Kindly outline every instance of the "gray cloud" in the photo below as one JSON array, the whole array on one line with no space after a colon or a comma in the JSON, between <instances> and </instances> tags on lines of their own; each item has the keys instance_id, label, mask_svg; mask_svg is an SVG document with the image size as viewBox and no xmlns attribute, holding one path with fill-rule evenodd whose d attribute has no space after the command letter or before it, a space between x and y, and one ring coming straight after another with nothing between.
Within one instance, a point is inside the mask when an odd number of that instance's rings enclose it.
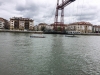
<instances>
[{"instance_id":1,"label":"gray cloud","mask_svg":"<svg viewBox=\"0 0 100 75\"><path fill-rule=\"evenodd\" d=\"M81 16L76 19L79 21L85 21L90 20L94 20L96 18L93 16Z\"/></svg>"},{"instance_id":2,"label":"gray cloud","mask_svg":"<svg viewBox=\"0 0 100 75\"><path fill-rule=\"evenodd\" d=\"M96 19L95 13L96 14L98 13L96 12L81 12L83 13L74 14L74 16L79 17L76 19L81 20L92 20Z\"/></svg>"},{"instance_id":3,"label":"gray cloud","mask_svg":"<svg viewBox=\"0 0 100 75\"><path fill-rule=\"evenodd\" d=\"M0 2L0 7L3 3L4 2Z\"/></svg>"},{"instance_id":4,"label":"gray cloud","mask_svg":"<svg viewBox=\"0 0 100 75\"><path fill-rule=\"evenodd\" d=\"M31 3L26 3L22 5L23 4L17 4L16 6L16 10L20 12L21 15L22 13L24 17L32 18L36 21L39 22L45 22L42 20L44 20L51 17L51 15L52 15L50 10L48 10L53 8L51 7L50 6L45 4L45 5L43 4L39 5L41 4L37 4L34 2ZM37 17L38 17L38 18L37 19Z\"/></svg>"},{"instance_id":5,"label":"gray cloud","mask_svg":"<svg viewBox=\"0 0 100 75\"><path fill-rule=\"evenodd\" d=\"M30 4L26 5L28 4L22 5L17 5L16 8L17 11L27 11L25 10L30 11L35 11L39 10L38 4L37 6L34 2L33 4Z\"/></svg>"},{"instance_id":6,"label":"gray cloud","mask_svg":"<svg viewBox=\"0 0 100 75\"><path fill-rule=\"evenodd\" d=\"M51 23L54 22L55 13L56 5L56 0L28 0L30 1L26 0L9 0L11 1L7 0L0 0L0 11L1 17L7 18L14 17L12 16L21 17L19 16L25 17L32 18L36 23L45 22L49 23L50 20ZM75 19L73 20L78 21L84 20L82 21L87 21L87 20L94 23L98 21L99 24L100 18L97 16L100 16L100 10L99 6L100 8L100 3L99 3L100 1L96 0L95 1L93 0L92 1L90 0L86 1L88 0L76 0L76 1L65 7L64 13L65 17L65 21L66 19L65 23L74 22L69 20Z\"/></svg>"},{"instance_id":7,"label":"gray cloud","mask_svg":"<svg viewBox=\"0 0 100 75\"><path fill-rule=\"evenodd\" d=\"M92 21L98 18L95 17L98 15L98 10L96 6L90 6L92 7L87 6L83 5L85 6L80 5L79 7L78 5L78 12L74 13L73 16L75 16L78 21Z\"/></svg>"}]
</instances>

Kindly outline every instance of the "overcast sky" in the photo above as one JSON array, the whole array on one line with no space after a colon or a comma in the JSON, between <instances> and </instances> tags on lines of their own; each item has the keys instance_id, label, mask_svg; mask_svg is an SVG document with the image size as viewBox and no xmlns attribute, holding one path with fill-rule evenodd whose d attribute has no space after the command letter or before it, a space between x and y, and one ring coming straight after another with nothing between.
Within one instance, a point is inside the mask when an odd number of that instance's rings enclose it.
<instances>
[{"instance_id":1,"label":"overcast sky","mask_svg":"<svg viewBox=\"0 0 100 75\"><path fill-rule=\"evenodd\" d=\"M2 17L9 20L9 18L14 17L14 16L17 17L23 17L30 18L34 20L34 25L38 25L37 24L45 22L45 23L50 24L54 22L55 12L57 0L0 0L0 17ZM65 24L69 24L69 23L84 21L89 22L96 25L100 25L100 0L76 0L76 1L67 6L66 6L64 10L65 10L64 14L65 16L64 20ZM61 3L62 0L60 0Z\"/></svg>"}]
</instances>

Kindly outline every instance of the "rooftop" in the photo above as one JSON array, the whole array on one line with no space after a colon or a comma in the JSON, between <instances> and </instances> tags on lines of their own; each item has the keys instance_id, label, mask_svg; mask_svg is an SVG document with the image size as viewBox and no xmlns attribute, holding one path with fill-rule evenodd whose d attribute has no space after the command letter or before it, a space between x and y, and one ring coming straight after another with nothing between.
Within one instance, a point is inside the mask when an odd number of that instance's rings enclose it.
<instances>
[{"instance_id":1,"label":"rooftop","mask_svg":"<svg viewBox=\"0 0 100 75\"><path fill-rule=\"evenodd\" d=\"M69 24L70 25L88 25L92 26L92 24L88 22L83 22L85 21L81 22L77 22Z\"/></svg>"},{"instance_id":2,"label":"rooftop","mask_svg":"<svg viewBox=\"0 0 100 75\"><path fill-rule=\"evenodd\" d=\"M9 19L14 19L17 20L15 19L20 20L33 20L29 18L27 18L17 17L13 17Z\"/></svg>"}]
</instances>

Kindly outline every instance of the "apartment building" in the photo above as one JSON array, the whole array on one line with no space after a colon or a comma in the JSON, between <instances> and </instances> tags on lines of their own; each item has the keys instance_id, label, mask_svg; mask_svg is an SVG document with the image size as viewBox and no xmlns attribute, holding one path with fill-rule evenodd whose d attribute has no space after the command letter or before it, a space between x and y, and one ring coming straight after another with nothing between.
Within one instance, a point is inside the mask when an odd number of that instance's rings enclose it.
<instances>
[{"instance_id":1,"label":"apartment building","mask_svg":"<svg viewBox=\"0 0 100 75\"><path fill-rule=\"evenodd\" d=\"M17 30L26 30L24 29L29 30L33 30L34 22L35 21L29 18L16 17L12 17L11 19L10 17L10 30L14 30L12 29Z\"/></svg>"},{"instance_id":2,"label":"apartment building","mask_svg":"<svg viewBox=\"0 0 100 75\"><path fill-rule=\"evenodd\" d=\"M5 19L0 17L0 29L9 29L9 24L8 20Z\"/></svg>"},{"instance_id":3,"label":"apartment building","mask_svg":"<svg viewBox=\"0 0 100 75\"><path fill-rule=\"evenodd\" d=\"M1 17L0 20L0 29L4 29L4 21Z\"/></svg>"},{"instance_id":4,"label":"apartment building","mask_svg":"<svg viewBox=\"0 0 100 75\"><path fill-rule=\"evenodd\" d=\"M100 33L100 25L94 25L93 28L93 33Z\"/></svg>"},{"instance_id":5,"label":"apartment building","mask_svg":"<svg viewBox=\"0 0 100 75\"><path fill-rule=\"evenodd\" d=\"M68 31L76 31L82 33L92 33L92 29L93 25L91 23L87 22L74 22L76 23L72 23L68 25L67 30Z\"/></svg>"},{"instance_id":6,"label":"apartment building","mask_svg":"<svg viewBox=\"0 0 100 75\"><path fill-rule=\"evenodd\" d=\"M39 31L43 31L46 27L48 24L44 23L39 23L38 28Z\"/></svg>"}]
</instances>

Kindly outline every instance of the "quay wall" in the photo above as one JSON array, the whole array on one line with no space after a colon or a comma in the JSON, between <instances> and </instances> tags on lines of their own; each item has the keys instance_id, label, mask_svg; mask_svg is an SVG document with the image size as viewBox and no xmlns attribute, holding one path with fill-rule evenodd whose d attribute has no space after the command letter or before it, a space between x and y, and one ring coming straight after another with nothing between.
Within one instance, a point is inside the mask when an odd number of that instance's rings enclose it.
<instances>
[{"instance_id":1,"label":"quay wall","mask_svg":"<svg viewBox=\"0 0 100 75\"><path fill-rule=\"evenodd\" d=\"M15 33L13 32L22 33L30 33L43 34L43 33L46 34L42 31L27 31L15 30L0 30L0 32L11 32ZM75 34L74 35L95 35L100 36L100 33L83 33L79 34ZM63 33L46 33L47 34L61 34ZM68 34L64 33L63 34L68 35L73 35L73 34Z\"/></svg>"},{"instance_id":2,"label":"quay wall","mask_svg":"<svg viewBox=\"0 0 100 75\"><path fill-rule=\"evenodd\" d=\"M83 33L79 34L65 34L68 35L96 35L100 36L100 33Z\"/></svg>"},{"instance_id":3,"label":"quay wall","mask_svg":"<svg viewBox=\"0 0 100 75\"><path fill-rule=\"evenodd\" d=\"M25 33L37 33L40 34L44 32L42 31L25 31L13 30L0 30L0 32L12 32Z\"/></svg>"}]
</instances>

